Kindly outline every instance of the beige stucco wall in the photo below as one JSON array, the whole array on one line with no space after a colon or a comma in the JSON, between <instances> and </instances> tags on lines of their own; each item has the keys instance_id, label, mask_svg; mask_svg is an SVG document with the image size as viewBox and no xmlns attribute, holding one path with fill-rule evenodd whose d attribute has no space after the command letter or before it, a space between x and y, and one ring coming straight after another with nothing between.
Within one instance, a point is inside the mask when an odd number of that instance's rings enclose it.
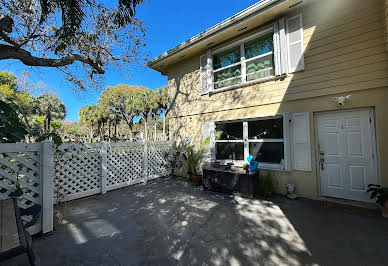
<instances>
[{"instance_id":1,"label":"beige stucco wall","mask_svg":"<svg viewBox=\"0 0 388 266\"><path fill-rule=\"evenodd\" d=\"M170 120L170 138L179 142L184 136L191 136L195 143L199 143L201 139L201 125L207 121L268 115L285 112L315 112L339 110L332 98L339 95L352 95L352 100L346 108L374 107L376 112L377 135L379 162L388 161L388 141L383 136L388 136L388 123L384 117L388 112L387 96L388 92L388 54L385 47L386 42L384 1L379 0L348 0L344 1L322 1L294 10L289 14L302 13L303 17L305 56L305 70L281 80L274 80L211 95L200 96L199 56L205 52L194 55L167 69L169 95L171 103ZM276 171L282 188L288 182L296 183L299 195L312 198L318 197L318 188L315 165L314 115L311 115L311 135L313 172L293 172ZM381 184L388 186L388 164L380 163Z\"/></svg>"}]
</instances>

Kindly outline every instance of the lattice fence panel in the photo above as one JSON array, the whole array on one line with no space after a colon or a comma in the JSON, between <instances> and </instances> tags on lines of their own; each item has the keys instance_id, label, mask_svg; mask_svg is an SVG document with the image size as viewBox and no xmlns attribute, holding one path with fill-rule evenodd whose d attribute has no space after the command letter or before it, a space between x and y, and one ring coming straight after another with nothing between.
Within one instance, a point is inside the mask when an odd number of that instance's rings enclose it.
<instances>
[{"instance_id":1,"label":"lattice fence panel","mask_svg":"<svg viewBox=\"0 0 388 266\"><path fill-rule=\"evenodd\" d=\"M62 144L57 150L55 154L55 169L54 192L54 196L57 201L65 201L88 196L102 192L101 191L101 144L97 143L92 144Z\"/></svg>"},{"instance_id":2,"label":"lattice fence panel","mask_svg":"<svg viewBox=\"0 0 388 266\"><path fill-rule=\"evenodd\" d=\"M25 144L25 147L36 147L35 151L31 150L31 148L27 149L29 151L11 152L0 152L0 199L8 199L12 197L11 193L16 190L16 184L19 183L22 187L24 193L18 200L19 207L25 209L36 204L42 206L42 187L40 167L40 146L33 144ZM23 220L28 222L32 218L28 216L22 216ZM21 144L13 144L17 147L21 147ZM37 224L38 229L42 225ZM17 149L14 150L21 150L21 148Z\"/></svg>"},{"instance_id":3,"label":"lattice fence panel","mask_svg":"<svg viewBox=\"0 0 388 266\"><path fill-rule=\"evenodd\" d=\"M144 181L143 171L144 151L144 145L141 143L112 143L108 145L107 156L107 190L110 190L138 183Z\"/></svg>"},{"instance_id":4,"label":"lattice fence panel","mask_svg":"<svg viewBox=\"0 0 388 266\"><path fill-rule=\"evenodd\" d=\"M150 179L169 175L170 173L169 161L168 160L170 155L171 149L171 142L162 141L158 142L148 142L148 157L146 162L147 164L147 178Z\"/></svg>"}]
</instances>

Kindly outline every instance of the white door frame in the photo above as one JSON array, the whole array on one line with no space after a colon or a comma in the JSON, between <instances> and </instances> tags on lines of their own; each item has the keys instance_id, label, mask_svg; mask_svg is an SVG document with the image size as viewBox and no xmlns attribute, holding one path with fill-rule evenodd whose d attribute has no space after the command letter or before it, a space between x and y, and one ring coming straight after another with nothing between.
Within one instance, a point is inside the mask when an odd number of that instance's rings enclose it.
<instances>
[{"instance_id":1,"label":"white door frame","mask_svg":"<svg viewBox=\"0 0 388 266\"><path fill-rule=\"evenodd\" d=\"M318 190L318 196L327 196L322 194L321 187L321 180L319 168L319 161L318 132L318 128L316 116L322 114L328 114L346 112L358 111L369 110L369 113L371 121L371 138L373 158L372 170L378 179L378 184L381 184L380 171L380 165L377 146L378 137L376 132L376 128L375 107L367 107L365 108L347 109L335 110L331 111L313 112L314 127L315 153L315 159L316 173Z\"/></svg>"}]
</instances>

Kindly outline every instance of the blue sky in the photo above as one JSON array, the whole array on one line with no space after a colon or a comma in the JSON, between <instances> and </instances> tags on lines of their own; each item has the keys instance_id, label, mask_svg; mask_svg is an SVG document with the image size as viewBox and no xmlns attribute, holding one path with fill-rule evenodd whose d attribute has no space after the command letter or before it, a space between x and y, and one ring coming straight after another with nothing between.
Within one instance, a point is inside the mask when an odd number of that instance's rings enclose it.
<instances>
[{"instance_id":1,"label":"blue sky","mask_svg":"<svg viewBox=\"0 0 388 266\"><path fill-rule=\"evenodd\" d=\"M137 16L144 21L147 29L146 47L151 59L206 29L257 2L252 0L241 0L237 1L225 0L207 0L187 1L169 0L171 1L151 0L147 0L137 9ZM75 92L70 89L64 80L63 76L56 70L45 68L41 68L33 70L14 60L4 60L0 62L0 70L7 71L19 75L24 71L30 71L30 77L31 81L36 82L41 81L47 84L49 88L54 88L57 95L65 103L67 110L66 120L78 120L78 112L81 107L88 104L95 104L99 96L100 92L90 90L86 92ZM118 73L115 71L107 71L105 75L105 86L113 86L119 84L141 85L153 89L160 87L167 84L167 78L155 71L145 67L132 70L129 76L124 73Z\"/></svg>"}]
</instances>

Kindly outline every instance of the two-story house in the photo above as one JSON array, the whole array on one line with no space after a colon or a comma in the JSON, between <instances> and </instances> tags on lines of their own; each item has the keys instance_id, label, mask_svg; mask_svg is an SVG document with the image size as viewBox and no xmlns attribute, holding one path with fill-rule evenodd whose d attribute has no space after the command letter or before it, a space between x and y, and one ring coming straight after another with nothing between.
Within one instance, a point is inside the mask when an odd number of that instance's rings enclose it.
<instances>
[{"instance_id":1,"label":"two-story house","mask_svg":"<svg viewBox=\"0 0 388 266\"><path fill-rule=\"evenodd\" d=\"M288 183L295 184L299 195L311 198L330 197L369 202L367 187L371 182L388 186L388 125L388 53L387 48L388 0L263 0L184 42L150 61L148 66L168 77L169 99L170 103L169 120L170 139L178 143L189 138L194 145L209 138L211 147L211 159L223 162L232 161L238 164L244 163L249 155L253 155L259 163L259 168L275 170L281 189Z\"/></svg>"}]
</instances>

